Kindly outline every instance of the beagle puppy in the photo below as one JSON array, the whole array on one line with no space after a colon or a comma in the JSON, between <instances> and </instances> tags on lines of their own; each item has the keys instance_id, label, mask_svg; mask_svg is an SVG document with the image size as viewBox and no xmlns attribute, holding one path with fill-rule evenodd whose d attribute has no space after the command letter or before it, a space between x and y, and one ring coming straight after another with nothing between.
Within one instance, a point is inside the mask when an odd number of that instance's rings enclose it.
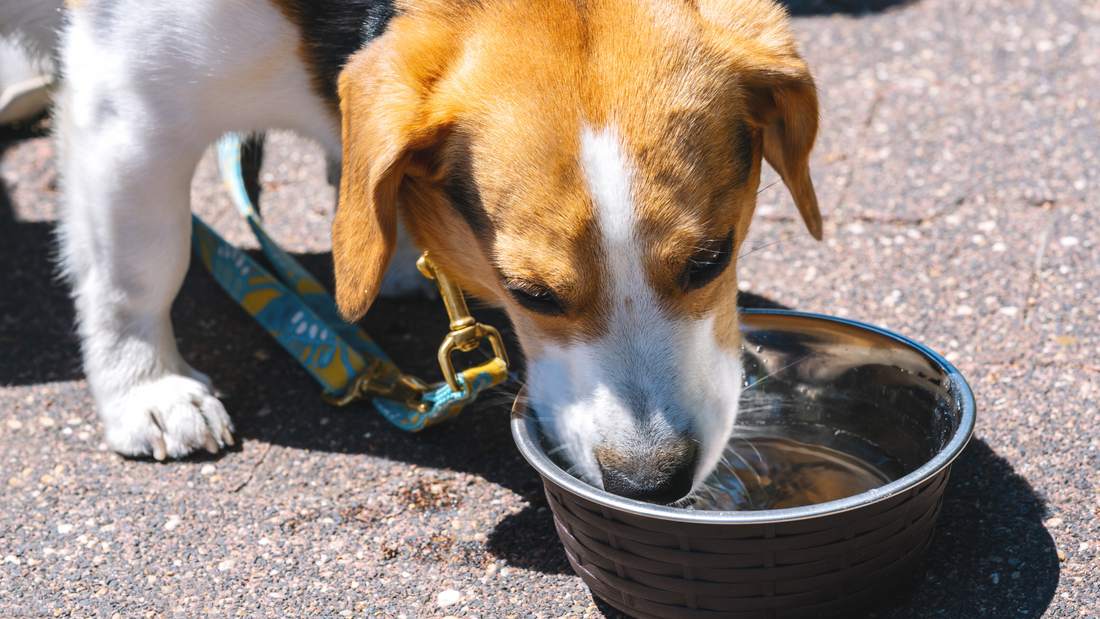
<instances>
[{"instance_id":1,"label":"beagle puppy","mask_svg":"<svg viewBox=\"0 0 1100 619\"><path fill-rule=\"evenodd\" d=\"M766 0L70 0L60 56L64 80L55 112L65 203L61 232L64 266L72 281L87 376L111 448L123 454L179 458L200 447L213 452L232 443L232 422L211 390L210 380L180 358L168 313L188 267L190 223L189 186L200 155L222 133L290 129L319 142L343 168L332 236L338 303L348 321L362 317L379 291L403 230L469 293L508 313L528 360L529 402L577 476L618 495L660 503L676 502L698 486L719 460L737 412L740 381L736 262L754 210L763 158L780 173L812 235L821 238L821 222L807 164L819 121L815 85L795 46L784 9Z\"/></svg>"}]
</instances>

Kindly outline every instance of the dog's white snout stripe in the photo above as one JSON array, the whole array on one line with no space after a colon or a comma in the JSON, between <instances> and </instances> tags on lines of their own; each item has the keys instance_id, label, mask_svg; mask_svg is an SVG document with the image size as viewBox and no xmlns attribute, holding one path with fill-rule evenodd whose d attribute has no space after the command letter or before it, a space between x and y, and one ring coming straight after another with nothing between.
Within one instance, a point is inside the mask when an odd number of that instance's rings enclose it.
<instances>
[{"instance_id":1,"label":"dog's white snout stripe","mask_svg":"<svg viewBox=\"0 0 1100 619\"><path fill-rule=\"evenodd\" d=\"M644 278L641 271L641 250L636 232L638 219L634 199L633 187L635 172L625 155L623 142L611 127L595 130L585 126L581 136L581 165L595 206L610 278L609 286L616 303L630 299L633 303L650 295L644 288Z\"/></svg>"},{"instance_id":2,"label":"dog's white snout stripe","mask_svg":"<svg viewBox=\"0 0 1100 619\"><path fill-rule=\"evenodd\" d=\"M607 128L597 131L585 126L581 138L581 162L591 194L596 204L601 230L608 245L621 247L630 244L633 240L636 215L633 203L631 186L633 171L629 167L623 152L623 145L613 129Z\"/></svg>"}]
</instances>

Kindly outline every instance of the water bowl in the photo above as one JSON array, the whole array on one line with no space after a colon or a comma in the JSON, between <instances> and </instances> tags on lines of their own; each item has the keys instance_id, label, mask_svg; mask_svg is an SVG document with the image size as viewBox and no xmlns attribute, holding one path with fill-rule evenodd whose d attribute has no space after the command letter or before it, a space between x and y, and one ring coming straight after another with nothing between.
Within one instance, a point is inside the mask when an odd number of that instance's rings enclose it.
<instances>
[{"instance_id":1,"label":"water bowl","mask_svg":"<svg viewBox=\"0 0 1100 619\"><path fill-rule=\"evenodd\" d=\"M520 451L542 476L556 528L573 568L600 598L637 619L778 619L846 617L875 603L916 567L930 546L951 465L967 444L975 425L975 404L969 385L946 360L920 344L889 331L843 319L786 311L746 310L742 316L744 386L734 433L727 451L728 470L715 472L707 487L687 508L656 505L612 495L569 475L547 454L553 448L520 398L512 412L511 428Z\"/></svg>"}]
</instances>

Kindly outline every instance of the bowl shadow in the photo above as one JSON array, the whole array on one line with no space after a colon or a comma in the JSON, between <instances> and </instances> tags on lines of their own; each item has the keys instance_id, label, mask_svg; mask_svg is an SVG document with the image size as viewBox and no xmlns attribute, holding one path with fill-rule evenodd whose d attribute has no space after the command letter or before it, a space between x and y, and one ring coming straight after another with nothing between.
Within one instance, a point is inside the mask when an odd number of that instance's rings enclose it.
<instances>
[{"instance_id":1,"label":"bowl shadow","mask_svg":"<svg viewBox=\"0 0 1100 619\"><path fill-rule=\"evenodd\" d=\"M984 440L974 438L955 462L931 550L912 577L900 585L895 594L866 616L876 619L899 619L917 617L995 618L1011 616L1031 619L1041 617L1053 598L1060 577L1060 567L1054 540L1043 524L1047 511L1044 501L1006 459L996 454Z\"/></svg>"},{"instance_id":2,"label":"bowl shadow","mask_svg":"<svg viewBox=\"0 0 1100 619\"><path fill-rule=\"evenodd\" d=\"M859 615L865 619L914 619L938 617L965 619L1016 617L1036 619L1042 616L1053 598L1059 580L1060 568L1053 539L1042 523L1047 512L1044 503L1027 481L1015 472L1007 460L997 455L984 440L974 438L954 463L934 539L926 556L914 572L899 583L895 591ZM625 619L629 617L593 595L597 606L607 619ZM553 534L553 523L547 523L546 529Z\"/></svg>"}]
</instances>

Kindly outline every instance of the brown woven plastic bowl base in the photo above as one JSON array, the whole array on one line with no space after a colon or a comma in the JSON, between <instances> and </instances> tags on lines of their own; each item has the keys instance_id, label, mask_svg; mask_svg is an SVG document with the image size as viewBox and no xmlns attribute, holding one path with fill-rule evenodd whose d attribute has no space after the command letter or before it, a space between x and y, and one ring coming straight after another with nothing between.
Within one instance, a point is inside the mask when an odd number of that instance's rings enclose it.
<instances>
[{"instance_id":1,"label":"brown woven plastic bowl base","mask_svg":"<svg viewBox=\"0 0 1100 619\"><path fill-rule=\"evenodd\" d=\"M544 480L556 527L573 568L596 594L613 606L638 619L814 619L845 616L874 603L917 566L931 543L950 468L912 490L864 508L825 517L767 525L755 524L713 526L644 519L570 495L548 479Z\"/></svg>"}]
</instances>

